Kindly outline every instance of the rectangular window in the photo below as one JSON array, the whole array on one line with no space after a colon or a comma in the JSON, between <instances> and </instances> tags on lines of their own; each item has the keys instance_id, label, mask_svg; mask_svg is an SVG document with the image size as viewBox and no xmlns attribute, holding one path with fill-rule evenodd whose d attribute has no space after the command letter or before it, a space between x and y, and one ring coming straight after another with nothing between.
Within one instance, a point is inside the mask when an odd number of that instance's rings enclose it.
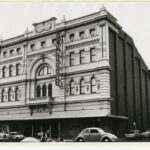
<instances>
[{"instance_id":1,"label":"rectangular window","mask_svg":"<svg viewBox=\"0 0 150 150\"><path fill-rule=\"evenodd\" d=\"M6 76L6 67L4 66L2 70L3 70L3 78L7 77Z\"/></svg>"},{"instance_id":2,"label":"rectangular window","mask_svg":"<svg viewBox=\"0 0 150 150\"><path fill-rule=\"evenodd\" d=\"M90 61L92 62L96 61L96 55L95 48L91 48L90 51Z\"/></svg>"},{"instance_id":3,"label":"rectangular window","mask_svg":"<svg viewBox=\"0 0 150 150\"><path fill-rule=\"evenodd\" d=\"M85 62L84 50L81 50L80 53L80 64L86 63Z\"/></svg>"},{"instance_id":4,"label":"rectangular window","mask_svg":"<svg viewBox=\"0 0 150 150\"><path fill-rule=\"evenodd\" d=\"M73 35L75 34L70 34L70 36L69 37L71 42L74 41L75 36Z\"/></svg>"},{"instance_id":5,"label":"rectangular window","mask_svg":"<svg viewBox=\"0 0 150 150\"><path fill-rule=\"evenodd\" d=\"M85 32L83 31L79 33L80 39L84 39L85 37Z\"/></svg>"},{"instance_id":6,"label":"rectangular window","mask_svg":"<svg viewBox=\"0 0 150 150\"><path fill-rule=\"evenodd\" d=\"M91 36L95 36L95 29L90 29L90 34Z\"/></svg>"},{"instance_id":7,"label":"rectangular window","mask_svg":"<svg viewBox=\"0 0 150 150\"><path fill-rule=\"evenodd\" d=\"M20 69L20 64L16 64L16 75L19 75L21 70Z\"/></svg>"},{"instance_id":8,"label":"rectangular window","mask_svg":"<svg viewBox=\"0 0 150 150\"><path fill-rule=\"evenodd\" d=\"M11 64L9 67L9 76L11 77L13 74L13 66Z\"/></svg>"},{"instance_id":9,"label":"rectangular window","mask_svg":"<svg viewBox=\"0 0 150 150\"><path fill-rule=\"evenodd\" d=\"M70 55L70 66L73 66L74 64L74 52L71 52Z\"/></svg>"},{"instance_id":10,"label":"rectangular window","mask_svg":"<svg viewBox=\"0 0 150 150\"><path fill-rule=\"evenodd\" d=\"M13 56L14 54L14 50L10 50L10 56Z\"/></svg>"},{"instance_id":11,"label":"rectangular window","mask_svg":"<svg viewBox=\"0 0 150 150\"><path fill-rule=\"evenodd\" d=\"M3 56L6 57L7 57L7 52L5 52L7 51L3 52Z\"/></svg>"},{"instance_id":12,"label":"rectangular window","mask_svg":"<svg viewBox=\"0 0 150 150\"><path fill-rule=\"evenodd\" d=\"M46 42L44 41L41 42L41 47L44 48L46 47Z\"/></svg>"},{"instance_id":13,"label":"rectangular window","mask_svg":"<svg viewBox=\"0 0 150 150\"><path fill-rule=\"evenodd\" d=\"M70 95L74 95L75 93L75 85L74 81L71 81L70 84Z\"/></svg>"},{"instance_id":14,"label":"rectangular window","mask_svg":"<svg viewBox=\"0 0 150 150\"><path fill-rule=\"evenodd\" d=\"M56 45L56 39L52 39L52 44L55 45Z\"/></svg>"},{"instance_id":15,"label":"rectangular window","mask_svg":"<svg viewBox=\"0 0 150 150\"><path fill-rule=\"evenodd\" d=\"M35 50L35 44L31 44L30 47L30 48L32 51Z\"/></svg>"},{"instance_id":16,"label":"rectangular window","mask_svg":"<svg viewBox=\"0 0 150 150\"><path fill-rule=\"evenodd\" d=\"M21 48L17 48L17 54L20 54L21 52Z\"/></svg>"}]
</instances>

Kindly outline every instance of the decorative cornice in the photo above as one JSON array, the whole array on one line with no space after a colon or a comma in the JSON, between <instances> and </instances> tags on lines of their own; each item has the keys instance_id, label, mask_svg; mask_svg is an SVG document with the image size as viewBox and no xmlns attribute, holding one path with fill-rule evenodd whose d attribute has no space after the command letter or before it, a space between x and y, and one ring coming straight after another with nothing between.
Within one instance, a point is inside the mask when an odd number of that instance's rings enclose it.
<instances>
[{"instance_id":1,"label":"decorative cornice","mask_svg":"<svg viewBox=\"0 0 150 150\"><path fill-rule=\"evenodd\" d=\"M32 54L28 54L27 57L27 59L34 58L40 56L41 54L45 54L45 55L54 53L55 51L55 49L51 49L53 50L44 51L40 50L42 51L37 51L37 53Z\"/></svg>"},{"instance_id":2,"label":"decorative cornice","mask_svg":"<svg viewBox=\"0 0 150 150\"><path fill-rule=\"evenodd\" d=\"M89 69L77 71L75 71L68 73L61 73L62 76L65 76L79 74L86 73L95 71L104 70L106 69L110 71L111 70L110 66L103 66L105 67L100 67Z\"/></svg>"},{"instance_id":3,"label":"decorative cornice","mask_svg":"<svg viewBox=\"0 0 150 150\"><path fill-rule=\"evenodd\" d=\"M68 46L66 46L66 50L78 48L86 46L93 45L99 43L99 39L96 39L94 40L83 42L76 44Z\"/></svg>"},{"instance_id":4,"label":"decorative cornice","mask_svg":"<svg viewBox=\"0 0 150 150\"><path fill-rule=\"evenodd\" d=\"M18 56L20 57L10 59L8 60L2 60L0 61L0 65L11 63L17 62L18 61L23 60L22 57L23 56Z\"/></svg>"}]
</instances>

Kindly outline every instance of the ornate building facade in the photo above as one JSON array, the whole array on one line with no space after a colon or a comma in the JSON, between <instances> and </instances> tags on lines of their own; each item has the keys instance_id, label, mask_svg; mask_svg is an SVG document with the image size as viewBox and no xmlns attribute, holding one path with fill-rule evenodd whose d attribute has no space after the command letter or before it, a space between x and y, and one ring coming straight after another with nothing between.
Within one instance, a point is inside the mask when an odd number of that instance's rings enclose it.
<instances>
[{"instance_id":1,"label":"ornate building facade","mask_svg":"<svg viewBox=\"0 0 150 150\"><path fill-rule=\"evenodd\" d=\"M6 40L1 40L0 47L0 131L19 131L27 136L32 136L36 133L49 130L52 138L74 138L83 128L91 126L101 127L105 130L121 135L128 130L133 128L132 122L136 122L138 126L141 130L140 121L138 125L138 118L134 116L136 111L131 107L135 108L134 101L139 101L132 98L132 91L135 96L132 80L133 73L132 60L130 54L124 52L126 47L124 43L129 41L129 47L132 51L133 45L132 40L122 30L116 19L103 7L100 11L92 14L75 19L66 21L64 17L62 21L57 23L55 17L45 21L33 24L33 31L27 31L22 35ZM137 88L144 86L145 90L141 93L141 97L144 92L148 91L148 83L149 79L146 65L145 67L144 85L140 82L137 86L138 78L136 84ZM147 94L143 99L144 104L148 103L149 98ZM148 108L146 114L146 120L149 119L148 113ZM128 69L130 69L131 75L127 76ZM120 35L124 41L119 42ZM133 105L130 105L131 101L133 101ZM116 43L116 36L118 40ZM141 129L147 129L147 127ZM143 124L145 124L143 119Z\"/></svg>"}]
</instances>

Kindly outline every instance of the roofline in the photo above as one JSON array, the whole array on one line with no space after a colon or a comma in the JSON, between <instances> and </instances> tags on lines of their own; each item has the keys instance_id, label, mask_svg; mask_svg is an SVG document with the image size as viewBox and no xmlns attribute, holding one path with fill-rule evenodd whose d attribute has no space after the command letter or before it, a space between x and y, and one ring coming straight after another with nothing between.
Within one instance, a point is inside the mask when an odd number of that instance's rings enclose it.
<instances>
[{"instance_id":1,"label":"roofline","mask_svg":"<svg viewBox=\"0 0 150 150\"><path fill-rule=\"evenodd\" d=\"M1 44L0 46L3 45L3 42L8 41L14 39L14 41L9 41L11 42L9 43L5 43L8 44L9 44L13 42L20 42L21 41L27 38L26 36L25 38L25 34L29 34L27 35L34 33L32 29L30 32L27 32L23 34L21 34L17 36L12 37L4 40L1 40ZM115 17L110 14L107 10L102 10L108 13L106 14L104 14L98 17L110 16L108 17L110 20L111 22L113 19L113 23L120 28L122 27L116 22L117 20ZM65 22L67 28L67 24L73 21L74 21L84 18L99 14L100 13L102 12L100 11L86 15L73 19L66 21ZM62 27L61 27L57 29L55 29L49 32L49 31L39 34L28 37L28 38L32 37L30 38L37 36L41 36L42 34L46 34L52 32L52 34L54 30L55 33L57 30L61 30ZM33 26L37 26L35 25L51 20L55 19L55 20L58 18L53 17L47 20L45 20L41 22L37 23L33 23ZM62 23L61 21L60 23L56 23L56 26ZM75 23L73 24L77 24L79 23ZM90 17L89 21L91 19ZM88 21L88 20L89 19L85 20ZM70 26L69 24L68 27ZM16 37L16 41L15 40Z\"/></svg>"}]
</instances>

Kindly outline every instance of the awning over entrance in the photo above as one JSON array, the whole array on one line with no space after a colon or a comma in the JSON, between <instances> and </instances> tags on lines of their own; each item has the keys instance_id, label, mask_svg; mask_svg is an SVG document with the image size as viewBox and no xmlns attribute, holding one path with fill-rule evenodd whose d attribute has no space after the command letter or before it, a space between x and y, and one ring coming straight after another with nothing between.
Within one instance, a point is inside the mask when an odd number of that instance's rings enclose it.
<instances>
[{"instance_id":1,"label":"awning over entrance","mask_svg":"<svg viewBox=\"0 0 150 150\"><path fill-rule=\"evenodd\" d=\"M125 116L118 116L110 114L106 116L106 117L114 119L123 119L127 120L129 118Z\"/></svg>"},{"instance_id":2,"label":"awning over entrance","mask_svg":"<svg viewBox=\"0 0 150 150\"><path fill-rule=\"evenodd\" d=\"M0 115L0 121L10 121L14 120L12 121L19 120L42 120L57 119L78 118L107 118L127 120L128 118L129 117L122 116L118 116L110 114L105 115L105 114L98 115L100 114L92 115L92 114L90 115L89 113L85 114L80 114L82 113L81 111L79 116L79 114L75 114L71 113L70 115L62 113L61 116L56 114L55 115L53 114L51 115L47 113L48 114L43 113L34 115L27 114L13 115Z\"/></svg>"}]
</instances>

